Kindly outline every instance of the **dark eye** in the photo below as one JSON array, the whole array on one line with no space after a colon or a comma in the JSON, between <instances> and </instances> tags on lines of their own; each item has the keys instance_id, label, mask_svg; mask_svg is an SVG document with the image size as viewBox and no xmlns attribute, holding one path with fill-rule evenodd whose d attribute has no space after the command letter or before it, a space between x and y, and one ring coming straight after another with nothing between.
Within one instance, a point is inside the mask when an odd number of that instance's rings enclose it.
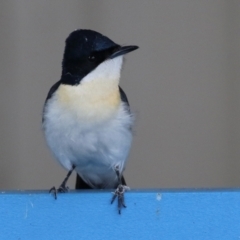
<instances>
[{"instance_id":1,"label":"dark eye","mask_svg":"<svg viewBox=\"0 0 240 240\"><path fill-rule=\"evenodd\" d=\"M96 60L96 56L93 54L91 54L88 58L89 61L94 62Z\"/></svg>"}]
</instances>

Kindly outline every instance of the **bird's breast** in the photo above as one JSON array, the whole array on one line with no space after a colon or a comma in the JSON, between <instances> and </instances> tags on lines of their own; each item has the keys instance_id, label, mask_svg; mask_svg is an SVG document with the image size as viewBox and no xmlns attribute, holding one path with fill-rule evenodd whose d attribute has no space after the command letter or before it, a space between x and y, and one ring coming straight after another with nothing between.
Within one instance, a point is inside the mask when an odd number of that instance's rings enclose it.
<instances>
[{"instance_id":1,"label":"bird's breast","mask_svg":"<svg viewBox=\"0 0 240 240\"><path fill-rule=\"evenodd\" d=\"M92 124L103 121L110 118L115 114L121 103L119 90L118 85L110 82L106 83L103 81L94 81L92 82L83 83L76 86L64 85L60 85L56 93L55 99L55 103L58 107L62 109L62 113L71 114L75 117L81 121L87 122Z\"/></svg>"}]
</instances>

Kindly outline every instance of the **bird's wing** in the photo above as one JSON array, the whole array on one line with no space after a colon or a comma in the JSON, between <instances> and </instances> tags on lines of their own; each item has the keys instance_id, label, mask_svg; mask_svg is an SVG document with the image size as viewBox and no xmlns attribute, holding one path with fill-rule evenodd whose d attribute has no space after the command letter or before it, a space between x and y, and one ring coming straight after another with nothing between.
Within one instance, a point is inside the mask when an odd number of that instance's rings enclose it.
<instances>
[{"instance_id":1,"label":"bird's wing","mask_svg":"<svg viewBox=\"0 0 240 240\"><path fill-rule=\"evenodd\" d=\"M48 93L47 97L45 101L46 104L47 100L51 98L53 94L58 88L61 83L61 80L60 80L54 84L50 89Z\"/></svg>"},{"instance_id":2,"label":"bird's wing","mask_svg":"<svg viewBox=\"0 0 240 240\"><path fill-rule=\"evenodd\" d=\"M124 102L127 108L127 109L129 112L130 114L130 107L127 97L125 93L119 85L120 96L123 103Z\"/></svg>"},{"instance_id":3,"label":"bird's wing","mask_svg":"<svg viewBox=\"0 0 240 240\"><path fill-rule=\"evenodd\" d=\"M61 81L56 82L52 87L51 87L49 91L46 99L44 105L42 117L42 123L44 123L44 116L45 106L47 102L52 96L54 93L58 88L61 83Z\"/></svg>"}]
</instances>

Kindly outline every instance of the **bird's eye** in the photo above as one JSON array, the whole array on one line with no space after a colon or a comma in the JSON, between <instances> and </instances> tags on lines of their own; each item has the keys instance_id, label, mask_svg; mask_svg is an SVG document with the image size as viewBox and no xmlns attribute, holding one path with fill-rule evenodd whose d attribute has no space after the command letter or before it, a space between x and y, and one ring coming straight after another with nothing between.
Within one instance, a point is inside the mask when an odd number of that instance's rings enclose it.
<instances>
[{"instance_id":1,"label":"bird's eye","mask_svg":"<svg viewBox=\"0 0 240 240\"><path fill-rule=\"evenodd\" d=\"M89 61L94 62L96 59L95 55L93 54L91 54L88 58Z\"/></svg>"}]
</instances>

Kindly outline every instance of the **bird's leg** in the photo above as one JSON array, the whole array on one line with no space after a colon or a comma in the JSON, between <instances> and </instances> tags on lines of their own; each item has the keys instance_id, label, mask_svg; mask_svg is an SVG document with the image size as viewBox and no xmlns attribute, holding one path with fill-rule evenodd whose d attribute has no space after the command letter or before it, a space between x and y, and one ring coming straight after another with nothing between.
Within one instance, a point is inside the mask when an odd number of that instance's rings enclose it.
<instances>
[{"instance_id":1,"label":"bird's leg","mask_svg":"<svg viewBox=\"0 0 240 240\"><path fill-rule=\"evenodd\" d=\"M130 189L130 188L122 183L122 176L120 175L119 168L117 165L115 169L116 173L116 174L118 178L118 186L114 192L113 191L113 196L111 201L111 205L113 203L117 196L118 200L118 211L120 215L121 213L121 211L122 207L126 208L126 206L124 200L124 195L125 191Z\"/></svg>"},{"instance_id":2,"label":"bird's leg","mask_svg":"<svg viewBox=\"0 0 240 240\"><path fill-rule=\"evenodd\" d=\"M67 182L70 176L75 168L74 164L71 170L70 170L65 178L57 190L55 186L53 186L49 191L49 193L53 192L55 199L57 199L57 193L63 193L68 192L69 188L66 185Z\"/></svg>"}]
</instances>

